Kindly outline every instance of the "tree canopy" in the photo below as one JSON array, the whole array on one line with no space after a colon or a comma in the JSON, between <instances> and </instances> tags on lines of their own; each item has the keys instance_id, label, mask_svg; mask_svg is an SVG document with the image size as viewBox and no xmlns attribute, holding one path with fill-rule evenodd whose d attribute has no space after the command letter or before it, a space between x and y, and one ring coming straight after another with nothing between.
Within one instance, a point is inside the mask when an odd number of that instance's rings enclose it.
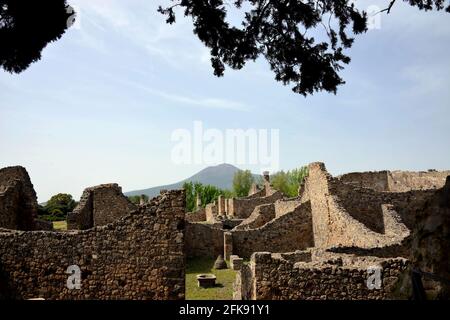
<instances>
[{"instance_id":1,"label":"tree canopy","mask_svg":"<svg viewBox=\"0 0 450 320\"><path fill-rule=\"evenodd\" d=\"M355 7L353 0L238 0L231 2L220 0L172 0L172 5L158 8L159 13L167 15L167 23L174 23L176 19L175 7L183 8L184 15L192 18L194 32L210 51L212 67L216 76L223 76L226 66L240 70L248 60L256 60L260 55L267 60L275 75L275 79L286 85L292 85L292 91L306 96L320 90L336 93L338 86L345 83L339 73L350 60L344 51L352 46L355 35L363 33L367 30L367 14ZM32 63L40 59L42 50L50 42L57 40L74 21L74 12L65 0L28 1L24 0L0 0L0 67L9 72L22 72ZM421 10L445 10L450 13L450 5L444 0L402 0ZM227 20L227 15L232 7L243 12L244 18L240 26L231 25ZM386 8L380 12L390 13L398 0L386 1Z\"/></svg>"},{"instance_id":2,"label":"tree canopy","mask_svg":"<svg viewBox=\"0 0 450 320\"><path fill-rule=\"evenodd\" d=\"M61 193L51 197L51 198L44 206L39 208L39 216L43 219L51 221L65 220L67 213L72 212L76 206L77 203L70 194L65 194Z\"/></svg>"},{"instance_id":3,"label":"tree canopy","mask_svg":"<svg viewBox=\"0 0 450 320\"><path fill-rule=\"evenodd\" d=\"M281 192L290 197L294 197L298 196L298 192L300 187L304 182L308 174L308 167L302 167L301 168L292 170L286 172L282 171L275 173L271 178L271 184L273 188Z\"/></svg>"},{"instance_id":4,"label":"tree canopy","mask_svg":"<svg viewBox=\"0 0 450 320\"><path fill-rule=\"evenodd\" d=\"M211 185L204 185L198 182L184 182L183 187L186 193L186 208L187 212L192 212L198 209L197 204L197 196L200 201L200 207L204 207L208 204L213 202L217 200L220 195L227 197L231 195L230 191L221 189Z\"/></svg>"},{"instance_id":5,"label":"tree canopy","mask_svg":"<svg viewBox=\"0 0 450 320\"><path fill-rule=\"evenodd\" d=\"M238 197L244 197L248 196L248 194L253 183L255 182L253 174L248 170L239 170L234 174L233 181L233 190L234 194Z\"/></svg>"},{"instance_id":6,"label":"tree canopy","mask_svg":"<svg viewBox=\"0 0 450 320\"><path fill-rule=\"evenodd\" d=\"M9 72L19 73L28 68L31 63L38 61L41 57L41 53L48 43L60 39L66 30L74 21L74 12L72 8L66 4L66 0L47 0L43 1L11 0L0 0L0 67Z\"/></svg>"}]
</instances>

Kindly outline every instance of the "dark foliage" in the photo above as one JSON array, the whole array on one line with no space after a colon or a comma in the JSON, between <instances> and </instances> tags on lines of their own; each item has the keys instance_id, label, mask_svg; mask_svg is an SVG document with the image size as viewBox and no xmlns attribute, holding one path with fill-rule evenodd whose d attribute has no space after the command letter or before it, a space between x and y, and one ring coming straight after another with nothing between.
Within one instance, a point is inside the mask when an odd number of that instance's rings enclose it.
<instances>
[{"instance_id":1,"label":"dark foliage","mask_svg":"<svg viewBox=\"0 0 450 320\"><path fill-rule=\"evenodd\" d=\"M175 3L169 7L160 7L158 11L167 15L167 23L174 23L176 19L174 8L179 7L183 9L185 15L193 18L194 32L210 50L212 67L216 76L223 76L226 65L234 69L241 69L247 61L263 56L268 61L277 81L293 85L293 91L305 95L323 90L335 93L338 86L344 83L338 72L351 60L343 51L353 46L353 35L361 34L367 30L367 20L366 13L356 9L350 0L237 0L231 2L220 0L171 0ZM40 59L42 50L48 43L59 39L68 27L73 23L75 16L73 11L64 0L27 1L23 0L0 0L0 66L7 71L17 73L24 70L32 63ZM450 13L450 6L443 0L402 0L422 10L445 10ZM244 12L244 19L239 27L231 25L227 20L227 13L232 6ZM387 7L383 12L390 13L397 0L386 1Z\"/></svg>"},{"instance_id":2,"label":"dark foliage","mask_svg":"<svg viewBox=\"0 0 450 320\"><path fill-rule=\"evenodd\" d=\"M293 84L292 91L305 95L322 90L335 93L338 86L344 83L338 72L351 61L344 53L344 49L350 48L354 41L350 34L360 34L367 30L367 13L358 11L350 0L236 0L233 4L219 0L184 0L178 1L174 0L175 5L165 8L159 7L159 12L166 14L168 23L174 23L176 19L174 7L182 7L186 16L192 17L194 25L194 32L205 45L210 48L212 65L215 75L222 76L226 65L234 69L241 69L248 60L254 60L261 55L266 58L275 74L275 79L286 85ZM251 9L247 11L241 27L231 26L226 19L227 12L232 5L243 11L243 4L250 5ZM445 1L441 0L403 0L422 10L443 9ZM317 32L323 32L325 41L316 39ZM389 13L396 1L389 2ZM450 12L450 5L445 9Z\"/></svg>"},{"instance_id":3,"label":"dark foliage","mask_svg":"<svg viewBox=\"0 0 450 320\"><path fill-rule=\"evenodd\" d=\"M65 0L47 0L43 1L33 0L0 0L0 66L7 71L18 73L28 68L31 63L38 61L41 57L41 53L48 43L59 39L68 27L73 23L74 13L72 9L68 7Z\"/></svg>"}]
</instances>

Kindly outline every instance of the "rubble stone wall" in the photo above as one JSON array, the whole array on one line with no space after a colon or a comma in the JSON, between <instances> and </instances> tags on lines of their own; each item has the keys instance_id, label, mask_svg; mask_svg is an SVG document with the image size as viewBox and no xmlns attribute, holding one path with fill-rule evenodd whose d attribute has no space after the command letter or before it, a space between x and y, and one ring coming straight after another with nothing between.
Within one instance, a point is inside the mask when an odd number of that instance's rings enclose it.
<instances>
[{"instance_id":1,"label":"rubble stone wall","mask_svg":"<svg viewBox=\"0 0 450 320\"><path fill-rule=\"evenodd\" d=\"M19 230L35 230L37 227L36 221L38 208L37 197L29 176L25 168L18 166L15 167L7 167L0 170L0 228L3 228Z\"/></svg>"},{"instance_id":2,"label":"rubble stone wall","mask_svg":"<svg viewBox=\"0 0 450 320\"><path fill-rule=\"evenodd\" d=\"M248 230L231 230L233 242L233 254L248 259L252 253L262 251L281 252L285 252L303 249L314 246L312 224L311 209L309 203L304 203L292 211L272 220L261 227Z\"/></svg>"},{"instance_id":3,"label":"rubble stone wall","mask_svg":"<svg viewBox=\"0 0 450 320\"><path fill-rule=\"evenodd\" d=\"M3 281L2 295L6 298L15 299L43 298L51 299L183 299L185 282L184 243L184 230L185 196L183 191L170 191L156 198L132 214L127 215L112 223L87 230L62 232L33 231L24 232L1 229L0 234L0 277ZM66 285L69 276L66 272L69 266L77 265L81 271L81 289L68 289Z\"/></svg>"},{"instance_id":4,"label":"rubble stone wall","mask_svg":"<svg viewBox=\"0 0 450 320\"><path fill-rule=\"evenodd\" d=\"M138 208L124 196L120 187L116 184L105 184L85 189L78 205L73 212L68 214L67 223L68 221L68 230L76 229L85 230L97 226L105 225L114 221L124 216L129 214Z\"/></svg>"},{"instance_id":5,"label":"rubble stone wall","mask_svg":"<svg viewBox=\"0 0 450 320\"><path fill-rule=\"evenodd\" d=\"M335 260L323 261L291 261L282 257L282 254L254 253L250 263L250 271L241 272L237 280L240 281L241 287L238 282L235 287L241 289L241 297L257 300L334 300L399 299L404 297L399 290L399 280L407 268L408 260L401 258L384 259L372 257L361 258L353 256L346 259L345 255L335 255ZM368 277L373 274L368 268L376 268L380 270L381 287L370 289L367 285ZM372 284L375 282L368 281Z\"/></svg>"},{"instance_id":6,"label":"rubble stone wall","mask_svg":"<svg viewBox=\"0 0 450 320\"><path fill-rule=\"evenodd\" d=\"M224 248L224 231L221 229L222 225L218 223L215 224L200 222L194 223L186 223L185 234L185 252L187 258L202 257L217 258L218 255L223 254Z\"/></svg>"}]
</instances>

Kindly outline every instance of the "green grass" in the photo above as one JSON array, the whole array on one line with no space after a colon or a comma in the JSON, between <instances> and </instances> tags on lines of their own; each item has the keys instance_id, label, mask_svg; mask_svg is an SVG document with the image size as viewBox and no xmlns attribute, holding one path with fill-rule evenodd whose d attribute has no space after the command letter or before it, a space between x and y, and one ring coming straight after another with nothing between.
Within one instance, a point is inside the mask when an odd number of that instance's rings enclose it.
<instances>
[{"instance_id":1,"label":"green grass","mask_svg":"<svg viewBox=\"0 0 450 320\"><path fill-rule=\"evenodd\" d=\"M67 230L67 222L65 221L54 221L53 224L54 229L60 231Z\"/></svg>"},{"instance_id":2,"label":"green grass","mask_svg":"<svg viewBox=\"0 0 450 320\"><path fill-rule=\"evenodd\" d=\"M215 260L206 258L199 258L195 259L191 259L187 260L186 279L186 300L228 300L232 299L233 285L236 276L236 272L230 269L220 270L215 270L212 268ZM198 287L196 276L202 273L210 273L215 274L217 278L216 283L216 287L210 288L202 288Z\"/></svg>"}]
</instances>

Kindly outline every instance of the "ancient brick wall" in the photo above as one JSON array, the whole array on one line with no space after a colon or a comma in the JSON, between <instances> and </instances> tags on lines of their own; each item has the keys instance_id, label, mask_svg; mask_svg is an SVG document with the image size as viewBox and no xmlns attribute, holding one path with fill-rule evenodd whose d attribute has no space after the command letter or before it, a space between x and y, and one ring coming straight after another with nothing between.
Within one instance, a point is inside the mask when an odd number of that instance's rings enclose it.
<instances>
[{"instance_id":1,"label":"ancient brick wall","mask_svg":"<svg viewBox=\"0 0 450 320\"><path fill-rule=\"evenodd\" d=\"M305 184L305 188L302 196L303 200L310 199L311 203L313 219L315 243L316 247L342 246L366 248L372 248L392 246L398 245L406 241L414 222L415 212L420 206L434 191L411 191L407 193L392 193L380 192L343 183L338 179L332 177L327 173L323 163L310 164L309 176Z\"/></svg>"},{"instance_id":2,"label":"ancient brick wall","mask_svg":"<svg viewBox=\"0 0 450 320\"><path fill-rule=\"evenodd\" d=\"M185 249L186 257L190 258L197 257L202 257L217 258L218 255L223 254L224 246L224 232L222 229L222 224L216 223L215 224L198 222L196 223L186 223L185 234Z\"/></svg>"},{"instance_id":3,"label":"ancient brick wall","mask_svg":"<svg viewBox=\"0 0 450 320\"><path fill-rule=\"evenodd\" d=\"M390 173L387 171L382 171L378 172L358 172L348 173L337 177L341 182L352 185L357 187L366 188L370 188L374 190L382 192L383 191L389 191L388 174Z\"/></svg>"},{"instance_id":4,"label":"ancient brick wall","mask_svg":"<svg viewBox=\"0 0 450 320\"><path fill-rule=\"evenodd\" d=\"M245 219L249 217L255 208L260 205L268 204L273 203L277 200L282 199L283 197L282 193L278 192L274 192L273 194L263 197L248 198L230 199L228 207L228 215L240 219Z\"/></svg>"},{"instance_id":5,"label":"ancient brick wall","mask_svg":"<svg viewBox=\"0 0 450 320\"><path fill-rule=\"evenodd\" d=\"M275 210L275 204L268 204L262 205L256 207L250 216L242 222L242 223L235 227L235 230L244 230L253 229L261 227L276 217Z\"/></svg>"},{"instance_id":6,"label":"ancient brick wall","mask_svg":"<svg viewBox=\"0 0 450 320\"><path fill-rule=\"evenodd\" d=\"M248 230L231 230L233 245L233 254L237 255L244 258L249 258L252 253L260 251L285 252L308 248L314 246L313 237L311 209L309 203L303 203L292 211L272 220L261 227Z\"/></svg>"},{"instance_id":7,"label":"ancient brick wall","mask_svg":"<svg viewBox=\"0 0 450 320\"><path fill-rule=\"evenodd\" d=\"M35 222L37 215L38 207L36 194L29 176L25 168L19 166L0 169L0 228L14 229L19 230L34 230L37 226Z\"/></svg>"},{"instance_id":8,"label":"ancient brick wall","mask_svg":"<svg viewBox=\"0 0 450 320\"><path fill-rule=\"evenodd\" d=\"M281 254L261 253L253 254L248 271L240 272L235 288L240 291L240 297L245 299L262 300L321 300L326 299L335 300L388 299L405 298L398 290L399 283L407 267L408 261L402 258L386 259L371 257L361 257L341 255L334 255L334 259L318 261L310 260L306 257L299 258L298 254L295 259L287 259ZM381 289L369 289L367 282L369 276L368 267L380 268ZM234 296L239 297L238 293Z\"/></svg>"},{"instance_id":9,"label":"ancient brick wall","mask_svg":"<svg viewBox=\"0 0 450 320\"><path fill-rule=\"evenodd\" d=\"M432 170L425 172L418 172L396 171L389 172L388 181L389 179L389 191L394 192L404 192L414 190L423 190L438 189L442 188L445 184L446 178L450 175L450 171L443 171L441 172L437 171Z\"/></svg>"},{"instance_id":10,"label":"ancient brick wall","mask_svg":"<svg viewBox=\"0 0 450 320\"><path fill-rule=\"evenodd\" d=\"M435 190L443 187L447 176L450 176L450 171L442 171L442 172L431 170L426 172L394 171L366 172L358 172L350 173L337 177L341 182L359 187L369 188L381 192L404 192L416 190Z\"/></svg>"},{"instance_id":11,"label":"ancient brick wall","mask_svg":"<svg viewBox=\"0 0 450 320\"><path fill-rule=\"evenodd\" d=\"M97 226L105 225L114 221L128 214L137 209L137 207L129 201L127 197L124 196L120 187L116 184L105 184L85 189L78 205L71 214L69 212L67 219L68 229L76 229L85 230Z\"/></svg>"},{"instance_id":12,"label":"ancient brick wall","mask_svg":"<svg viewBox=\"0 0 450 320\"><path fill-rule=\"evenodd\" d=\"M194 212L187 213L186 216L186 221L191 222L201 222L206 221L206 209L204 208L200 208L200 209Z\"/></svg>"},{"instance_id":13,"label":"ancient brick wall","mask_svg":"<svg viewBox=\"0 0 450 320\"><path fill-rule=\"evenodd\" d=\"M83 231L55 232L36 231L26 232L2 230L0 234L0 277L5 283L3 291L7 298L24 299L41 297L48 299L184 299L185 270L183 233L185 206L185 196L183 191L171 191L156 198L133 214L125 216L116 221L106 225ZM69 275L65 272L70 265L78 265L81 270L81 289L68 289L66 285Z\"/></svg>"}]
</instances>

